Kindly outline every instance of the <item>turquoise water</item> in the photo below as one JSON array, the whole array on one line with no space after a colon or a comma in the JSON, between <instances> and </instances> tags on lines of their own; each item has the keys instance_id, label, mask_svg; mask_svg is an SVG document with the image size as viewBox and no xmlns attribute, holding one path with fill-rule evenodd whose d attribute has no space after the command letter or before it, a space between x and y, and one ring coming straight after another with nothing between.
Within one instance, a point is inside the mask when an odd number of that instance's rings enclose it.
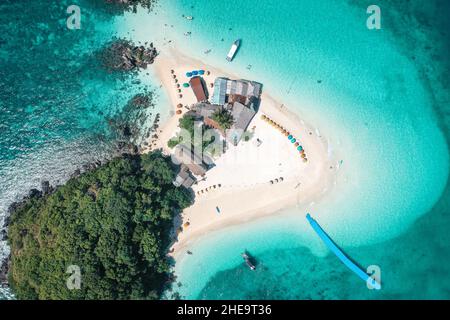
<instances>
[{"instance_id":1,"label":"turquoise water","mask_svg":"<svg viewBox=\"0 0 450 320\"><path fill-rule=\"evenodd\" d=\"M119 112L132 93L129 83L101 72L88 56L114 35L130 37L136 41L154 41L161 50L173 46L207 63L264 83L264 89L308 122L319 128L338 158L343 161L336 184L322 203L290 208L277 216L216 232L200 239L191 246L192 256L186 255L177 263L176 270L182 285L177 291L189 298L357 299L402 298L450 298L449 266L442 262L450 260L449 222L448 147L449 78L448 54L450 45L446 15L449 10L446 1L413 1L379 2L382 9L382 31L369 31L365 27L367 1L307 0L263 1L212 1L172 0L161 3L151 15L144 11L114 18L85 1L78 1L86 14L82 31L69 32L64 29L66 1L23 2L2 1L0 12L8 17L0 25L0 104L0 184L0 217L10 202L40 184L40 179L63 182L74 169L91 160L106 157L111 150L114 139L106 120ZM330 255L306 222L307 209L340 246L362 266L376 264L381 266L383 289L377 292L368 290L363 283ZM247 248L261 263L254 274L244 267L239 254ZM231 65L224 59L231 43L242 37L242 47ZM195 16L193 22L182 18L182 14ZM182 34L188 31L193 32L189 38ZM166 105L162 95L159 106Z\"/></svg>"},{"instance_id":2,"label":"turquoise water","mask_svg":"<svg viewBox=\"0 0 450 320\"><path fill-rule=\"evenodd\" d=\"M264 83L264 89L287 105L303 119L319 128L343 163L336 186L322 203L285 210L282 216L224 230L204 237L191 246L192 256L184 256L175 267L183 287L177 290L184 296L190 298L412 298L448 298L447 267L440 264L441 258L449 256L448 238L441 226L447 221L441 212L430 211L438 200L448 198L446 187L448 175L447 125L442 114L448 113L448 89L442 81L448 73L446 62L447 37L443 31L430 23L442 23L435 15L445 17L445 2L436 1L425 6L401 1L396 7L382 3L383 27L379 32L365 28L365 9L370 3L334 1L258 1L257 7L251 1L174 1L161 7L151 19L142 13L124 21L124 29L134 29L129 36L146 39L148 30L158 30L160 45L175 46L184 52L205 62ZM340 245L363 266L374 264L381 266L385 286L381 292L368 291L363 283L326 255L325 249L308 227L304 218L307 209L311 212ZM247 275L239 255L245 247L265 266L254 275ZM234 63L228 64L224 58L235 38L242 38L242 46ZM193 22L183 19L182 14L195 16ZM150 28L138 28L144 23L151 24ZM193 32L189 38L182 34L188 31ZM202 53L211 48L210 55ZM431 275L429 270L440 270Z\"/></svg>"},{"instance_id":3,"label":"turquoise water","mask_svg":"<svg viewBox=\"0 0 450 320\"><path fill-rule=\"evenodd\" d=\"M110 157L115 146L116 136L109 124L110 119L122 113L124 105L132 95L145 89L152 90L146 85L130 85L134 79L118 77L108 73L100 67L95 55L98 50L116 34L116 27L113 16L98 6L100 2L83 0L73 1L52 0L40 1L7 1L0 2L0 227L3 223L8 206L28 193L31 188L40 188L41 181L48 180L53 185L64 182L74 171L89 163ZM66 25L66 9L72 3L81 7L82 21L80 30L67 30ZM0 261L9 253L4 242L0 242Z\"/></svg>"}]
</instances>

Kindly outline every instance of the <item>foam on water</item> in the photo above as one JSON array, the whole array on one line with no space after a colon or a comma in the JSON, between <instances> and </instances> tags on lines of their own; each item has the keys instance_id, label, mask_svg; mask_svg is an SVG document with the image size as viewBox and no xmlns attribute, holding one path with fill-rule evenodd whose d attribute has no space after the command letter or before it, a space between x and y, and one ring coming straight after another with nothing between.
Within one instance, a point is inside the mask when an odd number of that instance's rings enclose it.
<instances>
[{"instance_id":1,"label":"foam on water","mask_svg":"<svg viewBox=\"0 0 450 320\"><path fill-rule=\"evenodd\" d=\"M346 246L359 246L378 243L397 236L406 230L416 219L430 210L442 193L448 178L448 149L432 109L433 97L424 83L416 66L399 46L393 29L394 21L383 20L383 30L367 30L365 22L367 17L364 5L355 6L335 1L258 1L257 7L251 1L214 1L202 2L183 0L163 5L151 19L142 12L126 21L131 36L147 40L152 35L160 35L155 40L166 46L174 44L186 54L218 67L264 83L264 89L287 105L303 119L319 128L322 135L326 136L342 163L336 186L331 190L325 200L308 208L339 244ZM306 236L304 213L295 208L286 210L285 219L273 218L209 235L192 245L193 256L181 259L177 267L183 287L179 290L188 297L195 297L211 275L240 263L239 252L244 245L258 253L303 244L319 255L321 246L313 246L313 239ZM242 45L233 64L227 63L225 57L232 42L238 38L242 38ZM144 23L151 26L149 31L138 26ZM181 15L192 15L195 20L189 21ZM259 238L262 233L266 241L250 241ZM205 54L206 49L211 49L211 53ZM190 36L182 35L189 30Z\"/></svg>"},{"instance_id":2,"label":"foam on water","mask_svg":"<svg viewBox=\"0 0 450 320\"><path fill-rule=\"evenodd\" d=\"M334 240L362 265L379 264L385 267L389 297L404 297L405 292L414 293L416 282L409 283L407 288L399 287L400 274L412 267L405 264L412 256L417 257L415 268L422 275L436 262L439 252L449 246L444 229L436 229L440 236L433 237L433 232L422 229L414 221L431 209L441 194L448 177L448 149L431 107L433 98L407 52L397 44L401 40L393 29L392 15L383 15L383 30L371 31L365 27L365 7L359 3L355 6L336 1L291 0L281 1L218 1L171 0L163 3L151 14L141 11L111 20L96 20L96 28L87 28L91 33L62 39L69 42L80 41L73 54L89 53L114 34L142 41L154 41L159 48L175 45L187 54L210 64L264 84L264 88L307 122L317 127L343 162L337 182L324 201L308 208ZM291 208L281 215L216 232L200 239L191 245L192 256L184 256L177 263L176 270L182 285L178 290L183 296L191 298L378 298L379 294L362 292L360 281L347 274L336 261L326 255L326 250L306 223L304 209ZM104 116L115 114L128 96L113 83L101 80L82 72L80 87L50 83L61 70L46 68L45 62L33 64L40 74L53 76L41 79L33 72L20 88L35 88L39 94L46 87L55 89L45 94L52 97L41 104L27 103L26 94L20 90L22 100L0 101L7 124L1 123L1 145L8 146L8 152L2 153L0 175L2 181L0 216L4 216L6 206L44 178L53 182L65 178L76 166L109 149L101 137L106 133ZM422 290L413 297L442 297L446 268L435 266L436 278L421 278ZM33 42L40 48L55 37L45 24L46 15L39 16L30 16L29 26L40 26ZM261 263L257 276L247 274L239 254L247 248ZM232 41L242 38L242 45L233 64L224 59ZM66 64L79 72L84 68L77 68L84 59L73 61L69 59ZM439 226L444 226L445 215L434 215L432 220ZM414 232L394 239L411 226ZM59 98L63 92L73 92L73 96ZM423 225L429 223L426 215L418 221ZM0 58L9 54L0 46ZM195 16L191 22L184 18L182 14ZM416 244L415 236L428 240ZM64 53L66 46L53 46ZM52 9L63 9L65 2ZM123 98L109 100L117 94ZM322 282L326 280L328 286L324 289ZM211 54L202 53L211 48ZM147 85L159 85L150 81Z\"/></svg>"},{"instance_id":3,"label":"foam on water","mask_svg":"<svg viewBox=\"0 0 450 320\"><path fill-rule=\"evenodd\" d=\"M128 100L136 93L142 93L142 89L156 89L147 85L131 84L132 79L124 79L108 73L101 67L95 53L116 34L113 16L101 10L104 4L97 7L92 1L82 0L76 2L81 8L82 19L81 30L70 30L66 28L67 8L72 1L33 1L27 2L4 0L0 4L0 99L0 230L3 226L9 204L24 197L32 187L40 189L42 181L47 180L53 185L64 183L75 170L95 161L109 158L115 149L116 134L107 121L121 113ZM5 241L0 241L0 262L9 255L9 250ZM152 110L154 115L159 110ZM152 123L151 119L144 126Z\"/></svg>"}]
</instances>

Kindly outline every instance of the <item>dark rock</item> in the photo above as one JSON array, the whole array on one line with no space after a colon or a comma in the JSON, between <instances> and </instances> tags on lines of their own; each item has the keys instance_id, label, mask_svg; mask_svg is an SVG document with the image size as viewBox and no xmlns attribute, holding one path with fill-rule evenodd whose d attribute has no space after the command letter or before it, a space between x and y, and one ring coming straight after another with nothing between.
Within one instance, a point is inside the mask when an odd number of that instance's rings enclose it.
<instances>
[{"instance_id":1,"label":"dark rock","mask_svg":"<svg viewBox=\"0 0 450 320\"><path fill-rule=\"evenodd\" d=\"M148 65L153 63L158 53L156 49L152 45L148 48L141 46L136 46L130 41L123 39L116 39L100 53L101 59L103 61L103 65L110 71L133 71L141 68L146 69Z\"/></svg>"},{"instance_id":2,"label":"dark rock","mask_svg":"<svg viewBox=\"0 0 450 320\"><path fill-rule=\"evenodd\" d=\"M30 190L28 196L29 198L40 197L42 196L42 192L38 190L33 188L33 189Z\"/></svg>"},{"instance_id":3,"label":"dark rock","mask_svg":"<svg viewBox=\"0 0 450 320\"><path fill-rule=\"evenodd\" d=\"M46 195L50 194L53 190L53 189L50 185L49 181L43 181L42 183L41 181L41 186L43 194Z\"/></svg>"},{"instance_id":4,"label":"dark rock","mask_svg":"<svg viewBox=\"0 0 450 320\"><path fill-rule=\"evenodd\" d=\"M7 231L4 229L0 231L0 241L6 241L8 238Z\"/></svg>"},{"instance_id":5,"label":"dark rock","mask_svg":"<svg viewBox=\"0 0 450 320\"><path fill-rule=\"evenodd\" d=\"M125 137L130 137L132 134L130 127L128 125L126 127L125 125L125 129L124 127L122 133Z\"/></svg>"},{"instance_id":6,"label":"dark rock","mask_svg":"<svg viewBox=\"0 0 450 320\"><path fill-rule=\"evenodd\" d=\"M16 206L14 206L14 209L10 212L9 211L8 209L8 216L4 219L4 223L3 228L7 228L9 226L11 218L10 220L10 214L13 211L16 209ZM16 204L15 202L14 204ZM10 207L11 209L11 206Z\"/></svg>"},{"instance_id":7,"label":"dark rock","mask_svg":"<svg viewBox=\"0 0 450 320\"><path fill-rule=\"evenodd\" d=\"M71 174L70 178L75 178L80 176L81 174L81 170L79 169L77 169Z\"/></svg>"},{"instance_id":8,"label":"dark rock","mask_svg":"<svg viewBox=\"0 0 450 320\"><path fill-rule=\"evenodd\" d=\"M10 255L8 258L3 261L1 261L0 270L0 286L5 287L9 286L8 285L8 281L7 283L8 278L7 276L9 268L10 268Z\"/></svg>"}]
</instances>

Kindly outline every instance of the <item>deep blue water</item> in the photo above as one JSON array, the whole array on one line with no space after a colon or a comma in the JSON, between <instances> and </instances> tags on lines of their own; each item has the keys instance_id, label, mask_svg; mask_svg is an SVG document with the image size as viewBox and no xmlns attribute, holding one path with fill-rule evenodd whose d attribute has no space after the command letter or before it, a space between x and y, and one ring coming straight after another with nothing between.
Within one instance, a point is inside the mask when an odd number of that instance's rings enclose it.
<instances>
[{"instance_id":1,"label":"deep blue water","mask_svg":"<svg viewBox=\"0 0 450 320\"><path fill-rule=\"evenodd\" d=\"M113 150L116 138L107 121L121 112L129 97L144 88L107 73L99 67L94 55L118 30L114 17L103 10L99 1L80 0L76 1L17 1L4 0L0 4L0 222L9 204L26 194L30 188L39 187L42 179L61 184L75 169L94 160L107 158ZM289 73L289 68L303 73L300 84L296 83L301 98L312 92L324 104L319 109L311 111L309 120L320 120L329 95L340 94L353 98L334 102L354 102L372 92L364 81L364 76L375 86L385 102L401 108L389 110L389 106L378 106L389 112L371 126L363 122L364 117L355 113L355 122L346 123L346 128L363 130L361 143L374 132L381 135L386 121L392 121L393 134L397 140L382 136L389 150L406 150L398 148L399 141L414 145L414 140L423 132L442 133L448 146L450 108L449 89L450 71L448 53L450 49L449 23L450 1L378 1L383 13L383 26L389 30L390 46L376 47L377 35L369 39L358 38L354 45L359 48L374 39L374 51L383 54L380 65L369 68L358 78L351 69L365 59L354 59L354 65L340 65L339 72L326 74L321 71L333 69L333 63L347 61L349 53L370 58L370 52L355 52L353 47L338 49L347 43L331 38L324 44L310 31L304 31L300 20L295 24L284 26L282 16L269 16L270 20L261 20L265 7L276 12L276 2L264 1L254 15L224 24L222 19L211 22L211 15L201 15L208 7L213 14L225 3L182 0L166 6L161 2L158 14L176 4L175 14L195 14L192 41L188 49L182 34L191 26L184 20L174 21L178 42L188 50L202 51L211 45L215 52L226 51L236 32L248 23L260 23L283 29L287 33L308 35L306 39L286 43L288 49L298 53L267 63L266 57L288 52L272 47L254 54L243 48L233 68L242 69L249 63L253 63L253 72L245 75L262 81L270 87L286 69L286 77L279 82L280 86L291 84L296 78ZM350 229L336 230L338 235L347 232L344 249L352 258L363 264L378 263L382 269L383 290L379 292L370 291L331 256L320 256L311 253L293 231L283 227L271 230L272 240L257 245L256 256L262 267L253 275L238 261L216 272L206 270L197 276L207 275L203 286L188 294L193 298L308 299L450 298L450 266L445 262L450 261L449 214L450 190L448 184L440 195L447 176L432 176L446 171L444 167L434 168L428 163L417 162L417 175L412 175L410 162L422 153L441 166L440 156L433 154L433 141L420 142L420 147L409 155L400 153L397 160L406 163L399 180L410 192L393 190L392 195L403 195L411 204L411 218L405 231L381 230L397 236L368 245L352 245ZM76 31L65 28L66 7L74 2L82 7L82 29ZM353 106L342 104L342 114L329 113L330 127L326 129L331 133L340 126ZM397 112L409 109L411 113L401 119L399 128L412 128L410 140L395 130ZM247 48L261 46L260 35L256 32L248 35ZM325 32L327 20L305 19L313 27L324 26L317 35L330 35ZM333 16L328 22L333 26L352 27L353 20L345 21ZM328 7L326 2L300 2L312 15L316 6ZM362 20L368 1L349 1L353 11L362 9ZM159 29L141 29L147 37L162 37ZM292 11L283 10L288 18L297 19L302 15L293 7ZM311 68L310 60L312 55L321 61L320 68ZM388 58L385 49L391 50L400 64ZM349 81L360 80L352 85L342 86L344 75ZM267 231L267 226L256 226L252 232ZM325 79L322 89L317 89L318 78ZM188 286L193 279L185 278L181 280ZM338 1L330 0L330 6L340 6ZM441 155L442 141L435 141ZM433 190L433 181L439 181L440 186ZM377 212L367 212L376 221ZM286 98L291 101L298 97L294 94ZM274 34L265 33L264 38L270 39ZM408 212L403 202L398 208ZM367 70L374 71L377 76L371 77ZM219 58L213 56L208 62L212 63ZM372 167L383 174L382 167ZM423 109L416 105L424 101ZM437 128L430 131L430 123ZM394 199L386 199L386 206ZM298 2L288 1L283 6ZM353 92L356 87L364 91ZM377 83L383 77L386 81Z\"/></svg>"}]
</instances>

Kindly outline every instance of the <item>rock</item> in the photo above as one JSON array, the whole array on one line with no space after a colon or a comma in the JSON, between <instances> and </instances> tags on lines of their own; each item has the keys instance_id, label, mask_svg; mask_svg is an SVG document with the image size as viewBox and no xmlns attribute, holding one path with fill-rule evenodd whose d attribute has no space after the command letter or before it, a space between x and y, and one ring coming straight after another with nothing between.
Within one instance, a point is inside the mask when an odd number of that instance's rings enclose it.
<instances>
[{"instance_id":1,"label":"rock","mask_svg":"<svg viewBox=\"0 0 450 320\"><path fill-rule=\"evenodd\" d=\"M11 212L15 210L16 209L16 205L13 210L10 212L8 209L8 215L6 218L5 216L3 228L5 228L5 229L9 226L10 222L10 216ZM14 204L16 204L15 202ZM11 209L11 206L10 207Z\"/></svg>"},{"instance_id":2,"label":"rock","mask_svg":"<svg viewBox=\"0 0 450 320\"><path fill-rule=\"evenodd\" d=\"M51 189L53 189L50 185L49 181L42 181L41 184L42 191L44 195L48 195L49 194L54 190Z\"/></svg>"},{"instance_id":3,"label":"rock","mask_svg":"<svg viewBox=\"0 0 450 320\"><path fill-rule=\"evenodd\" d=\"M33 189L30 190L28 196L29 198L40 197L42 196L42 192L38 190L33 188Z\"/></svg>"},{"instance_id":4,"label":"rock","mask_svg":"<svg viewBox=\"0 0 450 320\"><path fill-rule=\"evenodd\" d=\"M6 287L8 284L7 280L8 280L7 276L10 265L10 255L8 258L1 262L0 269L0 284L2 287Z\"/></svg>"},{"instance_id":5,"label":"rock","mask_svg":"<svg viewBox=\"0 0 450 320\"><path fill-rule=\"evenodd\" d=\"M127 125L123 128L122 133L125 137L130 137L132 134L130 127Z\"/></svg>"},{"instance_id":6,"label":"rock","mask_svg":"<svg viewBox=\"0 0 450 320\"><path fill-rule=\"evenodd\" d=\"M81 171L80 169L76 169L71 175L70 178L75 178L81 175Z\"/></svg>"},{"instance_id":7,"label":"rock","mask_svg":"<svg viewBox=\"0 0 450 320\"><path fill-rule=\"evenodd\" d=\"M8 238L7 231L4 229L0 231L0 241L6 241Z\"/></svg>"},{"instance_id":8,"label":"rock","mask_svg":"<svg viewBox=\"0 0 450 320\"><path fill-rule=\"evenodd\" d=\"M132 71L141 68L146 69L148 64L152 64L158 53L156 49L152 45L148 48L141 46L136 46L130 41L123 39L117 39L104 49L101 55L103 61L103 65L110 71Z\"/></svg>"}]
</instances>

